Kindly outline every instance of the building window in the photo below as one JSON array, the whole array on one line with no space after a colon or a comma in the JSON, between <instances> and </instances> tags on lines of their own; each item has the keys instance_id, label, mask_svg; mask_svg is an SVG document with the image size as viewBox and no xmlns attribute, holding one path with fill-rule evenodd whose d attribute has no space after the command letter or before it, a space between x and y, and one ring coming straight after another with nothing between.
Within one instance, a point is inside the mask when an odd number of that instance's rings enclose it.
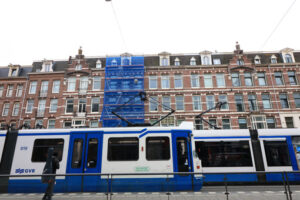
<instances>
[{"instance_id":1,"label":"building window","mask_svg":"<svg viewBox=\"0 0 300 200\"><path fill-rule=\"evenodd\" d=\"M20 103L18 102L16 103L15 103L13 107L13 111L12 116L17 116L19 113L20 107Z\"/></svg>"},{"instance_id":2,"label":"building window","mask_svg":"<svg viewBox=\"0 0 300 200\"><path fill-rule=\"evenodd\" d=\"M161 81L162 89L169 89L170 87L169 76L161 76Z\"/></svg>"},{"instance_id":3,"label":"building window","mask_svg":"<svg viewBox=\"0 0 300 200\"><path fill-rule=\"evenodd\" d=\"M256 95L252 94L249 94L248 96L249 110L252 111L256 111L257 109L257 104Z\"/></svg>"},{"instance_id":4,"label":"building window","mask_svg":"<svg viewBox=\"0 0 300 200\"><path fill-rule=\"evenodd\" d=\"M247 129L248 127L247 126L247 122L246 118L239 118L238 121L240 130L241 129Z\"/></svg>"},{"instance_id":5,"label":"building window","mask_svg":"<svg viewBox=\"0 0 300 200\"><path fill-rule=\"evenodd\" d=\"M99 58L96 63L96 68L98 69L102 68L102 64Z\"/></svg>"},{"instance_id":6,"label":"building window","mask_svg":"<svg viewBox=\"0 0 300 200\"><path fill-rule=\"evenodd\" d=\"M240 59L237 60L237 65L239 66L243 66L244 64L244 60Z\"/></svg>"},{"instance_id":7,"label":"building window","mask_svg":"<svg viewBox=\"0 0 300 200\"><path fill-rule=\"evenodd\" d=\"M276 85L282 85L285 83L283 81L282 72L276 72L274 73L275 77Z\"/></svg>"},{"instance_id":8,"label":"building window","mask_svg":"<svg viewBox=\"0 0 300 200\"><path fill-rule=\"evenodd\" d=\"M11 76L17 76L17 69L12 69Z\"/></svg>"},{"instance_id":9,"label":"building window","mask_svg":"<svg viewBox=\"0 0 300 200\"><path fill-rule=\"evenodd\" d=\"M174 80L174 85L176 89L181 88L183 88L183 84L182 75L175 75Z\"/></svg>"},{"instance_id":10,"label":"building window","mask_svg":"<svg viewBox=\"0 0 300 200\"><path fill-rule=\"evenodd\" d=\"M214 95L206 95L206 101L207 109L210 109L214 107L215 105L215 100Z\"/></svg>"},{"instance_id":11,"label":"building window","mask_svg":"<svg viewBox=\"0 0 300 200\"><path fill-rule=\"evenodd\" d=\"M157 76L149 76L149 89L157 89Z\"/></svg>"},{"instance_id":12,"label":"building window","mask_svg":"<svg viewBox=\"0 0 300 200\"><path fill-rule=\"evenodd\" d=\"M182 96L177 96L175 97L176 105L176 110L179 111L183 111L184 109L184 97Z\"/></svg>"},{"instance_id":13,"label":"building window","mask_svg":"<svg viewBox=\"0 0 300 200\"><path fill-rule=\"evenodd\" d=\"M44 100L39 100L38 105L37 115L39 116L43 116L45 111L46 104L46 100L42 99Z\"/></svg>"},{"instance_id":14,"label":"building window","mask_svg":"<svg viewBox=\"0 0 300 200\"><path fill-rule=\"evenodd\" d=\"M266 122L266 117L264 116L252 116L252 128L255 129L265 129L267 125Z\"/></svg>"},{"instance_id":15,"label":"building window","mask_svg":"<svg viewBox=\"0 0 300 200\"><path fill-rule=\"evenodd\" d=\"M3 95L4 86L0 86L0 97L4 96Z\"/></svg>"},{"instance_id":16,"label":"building window","mask_svg":"<svg viewBox=\"0 0 300 200\"><path fill-rule=\"evenodd\" d=\"M225 87L225 81L224 74L223 73L220 73L216 74L216 77L217 87Z\"/></svg>"},{"instance_id":17,"label":"building window","mask_svg":"<svg viewBox=\"0 0 300 200\"><path fill-rule=\"evenodd\" d=\"M50 72L50 70L51 64L45 64L45 72Z\"/></svg>"},{"instance_id":18,"label":"building window","mask_svg":"<svg viewBox=\"0 0 300 200\"><path fill-rule=\"evenodd\" d=\"M230 119L222 119L222 128L225 129L231 129Z\"/></svg>"},{"instance_id":19,"label":"building window","mask_svg":"<svg viewBox=\"0 0 300 200\"><path fill-rule=\"evenodd\" d=\"M82 65L81 64L77 64L75 68L75 70L82 70Z\"/></svg>"},{"instance_id":20,"label":"building window","mask_svg":"<svg viewBox=\"0 0 300 200\"><path fill-rule=\"evenodd\" d=\"M67 99L66 102L66 113L72 113L73 112L74 104L74 99Z\"/></svg>"},{"instance_id":21,"label":"building window","mask_svg":"<svg viewBox=\"0 0 300 200\"><path fill-rule=\"evenodd\" d=\"M64 128L71 128L72 124L72 122L70 121L65 121L64 124Z\"/></svg>"},{"instance_id":22,"label":"building window","mask_svg":"<svg viewBox=\"0 0 300 200\"><path fill-rule=\"evenodd\" d=\"M246 110L244 108L243 95L239 94L236 94L235 97L236 107L238 112L243 112Z\"/></svg>"},{"instance_id":23,"label":"building window","mask_svg":"<svg viewBox=\"0 0 300 200\"><path fill-rule=\"evenodd\" d=\"M170 142L168 137L147 137L146 140L146 159L151 161L152 160L169 160L170 158Z\"/></svg>"},{"instance_id":24,"label":"building window","mask_svg":"<svg viewBox=\"0 0 300 200\"><path fill-rule=\"evenodd\" d=\"M97 120L94 120L90 121L90 127L93 128L98 128L98 124L99 124Z\"/></svg>"},{"instance_id":25,"label":"building window","mask_svg":"<svg viewBox=\"0 0 300 200\"><path fill-rule=\"evenodd\" d=\"M270 95L268 94L262 94L262 98L263 108L266 109L271 109L272 108L270 99Z\"/></svg>"},{"instance_id":26,"label":"building window","mask_svg":"<svg viewBox=\"0 0 300 200\"><path fill-rule=\"evenodd\" d=\"M23 124L23 128L21 129L31 129L31 120L29 119L25 120L24 120Z\"/></svg>"},{"instance_id":27,"label":"building window","mask_svg":"<svg viewBox=\"0 0 300 200\"><path fill-rule=\"evenodd\" d=\"M227 97L227 95L219 95L219 102L225 103L227 104L223 104L220 109L223 110L228 110L229 108Z\"/></svg>"},{"instance_id":28,"label":"building window","mask_svg":"<svg viewBox=\"0 0 300 200\"><path fill-rule=\"evenodd\" d=\"M92 104L91 110L92 108L91 112L99 112L100 108L100 98L98 97L93 97L91 102Z\"/></svg>"},{"instance_id":29,"label":"building window","mask_svg":"<svg viewBox=\"0 0 300 200\"><path fill-rule=\"evenodd\" d=\"M266 85L265 73L263 72L259 72L257 73L258 81L259 86L266 86L267 84Z\"/></svg>"},{"instance_id":30,"label":"building window","mask_svg":"<svg viewBox=\"0 0 300 200\"><path fill-rule=\"evenodd\" d=\"M279 95L281 106L283 109L288 108L289 108L289 106L287 94L282 93L280 94Z\"/></svg>"},{"instance_id":31,"label":"building window","mask_svg":"<svg viewBox=\"0 0 300 200\"><path fill-rule=\"evenodd\" d=\"M252 75L251 73L244 73L245 85L248 86L253 86Z\"/></svg>"},{"instance_id":32,"label":"building window","mask_svg":"<svg viewBox=\"0 0 300 200\"><path fill-rule=\"evenodd\" d=\"M8 97L12 97L13 91L13 89L14 85L8 85L7 90L6 96Z\"/></svg>"},{"instance_id":33,"label":"building window","mask_svg":"<svg viewBox=\"0 0 300 200\"><path fill-rule=\"evenodd\" d=\"M161 66L169 66L169 59L165 57L161 58Z\"/></svg>"},{"instance_id":34,"label":"building window","mask_svg":"<svg viewBox=\"0 0 300 200\"><path fill-rule=\"evenodd\" d=\"M277 62L277 57L274 55L272 55L271 58L271 62L272 64L276 64Z\"/></svg>"},{"instance_id":35,"label":"building window","mask_svg":"<svg viewBox=\"0 0 300 200\"><path fill-rule=\"evenodd\" d=\"M201 96L193 96L193 110L196 111L202 110L201 100Z\"/></svg>"},{"instance_id":36,"label":"building window","mask_svg":"<svg viewBox=\"0 0 300 200\"><path fill-rule=\"evenodd\" d=\"M267 124L268 129L271 129L276 128L275 119L272 117L268 117L266 118Z\"/></svg>"},{"instance_id":37,"label":"building window","mask_svg":"<svg viewBox=\"0 0 300 200\"><path fill-rule=\"evenodd\" d=\"M74 92L76 87L76 78L75 77L71 77L69 78L68 79L68 86L67 91L70 92Z\"/></svg>"},{"instance_id":38,"label":"building window","mask_svg":"<svg viewBox=\"0 0 300 200\"><path fill-rule=\"evenodd\" d=\"M293 63L292 56L289 54L285 54L285 62L288 63Z\"/></svg>"},{"instance_id":39,"label":"building window","mask_svg":"<svg viewBox=\"0 0 300 200\"><path fill-rule=\"evenodd\" d=\"M53 113L57 112L58 103L58 99L51 99L50 102L50 108L49 112Z\"/></svg>"},{"instance_id":40,"label":"building window","mask_svg":"<svg viewBox=\"0 0 300 200\"><path fill-rule=\"evenodd\" d=\"M48 91L48 81L42 81L41 88L41 89L40 93L46 95L47 95Z\"/></svg>"},{"instance_id":41,"label":"building window","mask_svg":"<svg viewBox=\"0 0 300 200\"><path fill-rule=\"evenodd\" d=\"M161 121L161 126L163 127L167 127L174 126L175 125L175 121L174 116L170 116L166 118Z\"/></svg>"},{"instance_id":42,"label":"building window","mask_svg":"<svg viewBox=\"0 0 300 200\"><path fill-rule=\"evenodd\" d=\"M34 100L28 100L27 103L26 109L26 113L32 113L33 108L34 104Z\"/></svg>"},{"instance_id":43,"label":"building window","mask_svg":"<svg viewBox=\"0 0 300 200\"><path fill-rule=\"evenodd\" d=\"M9 108L10 104L8 103L4 103L3 107L2 116L8 116L9 110Z\"/></svg>"},{"instance_id":44,"label":"building window","mask_svg":"<svg viewBox=\"0 0 300 200\"><path fill-rule=\"evenodd\" d=\"M54 80L53 82L52 93L59 93L60 87L60 80Z\"/></svg>"},{"instance_id":45,"label":"building window","mask_svg":"<svg viewBox=\"0 0 300 200\"><path fill-rule=\"evenodd\" d=\"M240 82L239 73L232 73L231 78L232 76L232 85L235 86L240 86Z\"/></svg>"},{"instance_id":46,"label":"building window","mask_svg":"<svg viewBox=\"0 0 300 200\"><path fill-rule=\"evenodd\" d=\"M55 127L55 119L49 119L48 122L48 129L54 129Z\"/></svg>"},{"instance_id":47,"label":"building window","mask_svg":"<svg viewBox=\"0 0 300 200\"><path fill-rule=\"evenodd\" d=\"M220 65L221 63L221 62L220 58L214 58L213 61L214 65Z\"/></svg>"},{"instance_id":48,"label":"building window","mask_svg":"<svg viewBox=\"0 0 300 200\"><path fill-rule=\"evenodd\" d=\"M208 56L203 56L203 63L201 64L206 65L210 65L209 58Z\"/></svg>"},{"instance_id":49,"label":"building window","mask_svg":"<svg viewBox=\"0 0 300 200\"><path fill-rule=\"evenodd\" d=\"M254 59L254 63L257 64L261 64L261 61L259 56L257 54Z\"/></svg>"},{"instance_id":50,"label":"building window","mask_svg":"<svg viewBox=\"0 0 300 200\"><path fill-rule=\"evenodd\" d=\"M17 88L16 97L21 97L22 96L23 86L24 85L18 85Z\"/></svg>"},{"instance_id":51,"label":"building window","mask_svg":"<svg viewBox=\"0 0 300 200\"><path fill-rule=\"evenodd\" d=\"M86 77L81 77L80 80L80 89L79 87L80 91L86 91L88 88L88 77L84 76Z\"/></svg>"},{"instance_id":52,"label":"building window","mask_svg":"<svg viewBox=\"0 0 300 200\"><path fill-rule=\"evenodd\" d=\"M193 56L190 60L190 64L191 66L195 66L196 64L196 60Z\"/></svg>"},{"instance_id":53,"label":"building window","mask_svg":"<svg viewBox=\"0 0 300 200\"><path fill-rule=\"evenodd\" d=\"M200 87L199 79L199 75L197 74L192 74L191 77L191 86L192 88L196 88Z\"/></svg>"},{"instance_id":54,"label":"building window","mask_svg":"<svg viewBox=\"0 0 300 200\"><path fill-rule=\"evenodd\" d=\"M209 129L215 129L216 123L216 119L215 118L211 118L208 120L211 125L208 126L210 126Z\"/></svg>"},{"instance_id":55,"label":"building window","mask_svg":"<svg viewBox=\"0 0 300 200\"><path fill-rule=\"evenodd\" d=\"M286 127L287 128L294 128L294 126L293 117L285 117Z\"/></svg>"},{"instance_id":56,"label":"building window","mask_svg":"<svg viewBox=\"0 0 300 200\"><path fill-rule=\"evenodd\" d=\"M163 96L162 99L162 107L163 111L169 111L171 107L171 100L169 96Z\"/></svg>"},{"instance_id":57,"label":"building window","mask_svg":"<svg viewBox=\"0 0 300 200\"><path fill-rule=\"evenodd\" d=\"M150 96L149 105L150 112L151 111L158 111L158 97L156 96Z\"/></svg>"},{"instance_id":58,"label":"building window","mask_svg":"<svg viewBox=\"0 0 300 200\"><path fill-rule=\"evenodd\" d=\"M94 77L93 78L93 90L100 90L101 88L101 77L100 76L96 76Z\"/></svg>"},{"instance_id":59,"label":"building window","mask_svg":"<svg viewBox=\"0 0 300 200\"><path fill-rule=\"evenodd\" d=\"M293 94L296 108L300 108L300 93L298 92L297 92Z\"/></svg>"},{"instance_id":60,"label":"building window","mask_svg":"<svg viewBox=\"0 0 300 200\"><path fill-rule=\"evenodd\" d=\"M213 87L212 75L210 74L204 74L204 82L205 88L208 88Z\"/></svg>"},{"instance_id":61,"label":"building window","mask_svg":"<svg viewBox=\"0 0 300 200\"><path fill-rule=\"evenodd\" d=\"M179 58L176 57L174 63L175 66L180 66L180 62Z\"/></svg>"},{"instance_id":62,"label":"building window","mask_svg":"<svg viewBox=\"0 0 300 200\"><path fill-rule=\"evenodd\" d=\"M79 99L78 112L81 113L86 112L86 99Z\"/></svg>"},{"instance_id":63,"label":"building window","mask_svg":"<svg viewBox=\"0 0 300 200\"><path fill-rule=\"evenodd\" d=\"M296 75L295 71L288 71L288 74L290 85L297 85L297 82Z\"/></svg>"},{"instance_id":64,"label":"building window","mask_svg":"<svg viewBox=\"0 0 300 200\"><path fill-rule=\"evenodd\" d=\"M198 130L203 130L203 123L201 119L196 119L195 122L195 129Z\"/></svg>"}]
</instances>

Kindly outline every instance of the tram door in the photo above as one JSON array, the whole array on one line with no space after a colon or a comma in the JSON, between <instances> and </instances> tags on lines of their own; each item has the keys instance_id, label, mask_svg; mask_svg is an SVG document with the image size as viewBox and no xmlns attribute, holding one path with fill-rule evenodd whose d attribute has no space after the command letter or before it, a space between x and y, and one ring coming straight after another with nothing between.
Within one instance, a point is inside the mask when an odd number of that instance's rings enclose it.
<instances>
[{"instance_id":1,"label":"tram door","mask_svg":"<svg viewBox=\"0 0 300 200\"><path fill-rule=\"evenodd\" d=\"M173 132L176 133L172 135L173 150L174 166L174 172L191 172L193 171L191 157L192 159L191 152L191 148L189 136L189 133L185 132L177 131L179 132ZM187 174L182 174L178 175L175 175L176 185L182 190L189 190L193 189L193 175Z\"/></svg>"},{"instance_id":2,"label":"tram door","mask_svg":"<svg viewBox=\"0 0 300 200\"><path fill-rule=\"evenodd\" d=\"M102 148L102 144L103 136L102 132L95 133L72 133L70 139L69 151L67 167L67 173L76 174L101 173ZM90 191L97 191L100 189L101 177L99 176L66 176L67 182L68 191L81 191L85 192Z\"/></svg>"},{"instance_id":3,"label":"tram door","mask_svg":"<svg viewBox=\"0 0 300 200\"><path fill-rule=\"evenodd\" d=\"M296 159L298 168L299 171L300 169L300 137L298 136L294 136L296 137L292 137L292 141L293 147L295 154Z\"/></svg>"}]
</instances>

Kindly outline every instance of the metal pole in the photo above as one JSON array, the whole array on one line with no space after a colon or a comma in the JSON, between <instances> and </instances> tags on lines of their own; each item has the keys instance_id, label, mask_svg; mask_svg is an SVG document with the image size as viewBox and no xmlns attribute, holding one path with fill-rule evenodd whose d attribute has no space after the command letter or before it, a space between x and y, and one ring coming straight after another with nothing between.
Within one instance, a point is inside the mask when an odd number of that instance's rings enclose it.
<instances>
[{"instance_id":1,"label":"metal pole","mask_svg":"<svg viewBox=\"0 0 300 200\"><path fill-rule=\"evenodd\" d=\"M166 193L168 197L168 200L169 200L170 196L169 187L169 183L168 185L169 180L168 173L167 175L166 181L167 183L167 193Z\"/></svg>"},{"instance_id":2,"label":"metal pole","mask_svg":"<svg viewBox=\"0 0 300 200\"><path fill-rule=\"evenodd\" d=\"M287 172L284 172L284 173L286 177L286 181L287 185L288 193L290 200L292 200L292 190L291 192L289 181Z\"/></svg>"},{"instance_id":3,"label":"metal pole","mask_svg":"<svg viewBox=\"0 0 300 200\"><path fill-rule=\"evenodd\" d=\"M229 198L229 195L227 182L227 178L226 174L224 174L224 178L225 190L226 200L230 199Z\"/></svg>"},{"instance_id":4,"label":"metal pole","mask_svg":"<svg viewBox=\"0 0 300 200\"><path fill-rule=\"evenodd\" d=\"M287 191L287 186L286 185L284 173L282 171L281 176L282 174L282 178L284 185L285 192L284 192L286 195L286 199L289 200L289 197Z\"/></svg>"},{"instance_id":5,"label":"metal pole","mask_svg":"<svg viewBox=\"0 0 300 200\"><path fill-rule=\"evenodd\" d=\"M106 176L108 176L107 179L107 191L106 196L107 194L107 200L109 200L109 174Z\"/></svg>"},{"instance_id":6,"label":"metal pole","mask_svg":"<svg viewBox=\"0 0 300 200\"><path fill-rule=\"evenodd\" d=\"M112 194L113 196L112 189L112 185L113 179L113 175L111 173L111 182L110 187L111 185L110 194L110 200L112 200Z\"/></svg>"}]
</instances>

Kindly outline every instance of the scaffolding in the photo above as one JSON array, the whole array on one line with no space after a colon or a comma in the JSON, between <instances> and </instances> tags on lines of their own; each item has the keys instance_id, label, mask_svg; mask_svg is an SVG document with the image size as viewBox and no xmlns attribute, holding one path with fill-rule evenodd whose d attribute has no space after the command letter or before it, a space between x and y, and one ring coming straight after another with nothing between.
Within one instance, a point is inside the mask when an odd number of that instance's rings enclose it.
<instances>
[{"instance_id":1,"label":"scaffolding","mask_svg":"<svg viewBox=\"0 0 300 200\"><path fill-rule=\"evenodd\" d=\"M104 100L102 113L100 121L102 122L102 127L122 127L127 126L127 123L121 120L112 113L112 111L116 111L122 117L133 123L144 123L144 102L139 98L139 93L144 91L144 57L138 56L122 56L120 57L108 57L106 60L105 77ZM128 105L124 105L131 99L135 98Z\"/></svg>"}]
</instances>

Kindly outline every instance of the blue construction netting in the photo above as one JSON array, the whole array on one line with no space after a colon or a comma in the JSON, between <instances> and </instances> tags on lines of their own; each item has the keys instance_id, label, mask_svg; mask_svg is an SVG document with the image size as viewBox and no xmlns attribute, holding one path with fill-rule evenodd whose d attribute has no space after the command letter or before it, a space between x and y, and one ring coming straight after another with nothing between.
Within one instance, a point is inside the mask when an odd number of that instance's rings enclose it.
<instances>
[{"instance_id":1,"label":"blue construction netting","mask_svg":"<svg viewBox=\"0 0 300 200\"><path fill-rule=\"evenodd\" d=\"M133 123L144 123L144 102L140 100L139 93L144 91L144 57L140 57L134 56L131 57L127 56L122 56L120 57L109 57L106 59L105 78L104 101L103 105L103 109L100 121L102 122L102 127L120 127L127 126L127 123L119 119L119 118L112 114L112 111L116 110L116 113L129 121ZM129 105L121 106L130 100Z\"/></svg>"}]
</instances>

